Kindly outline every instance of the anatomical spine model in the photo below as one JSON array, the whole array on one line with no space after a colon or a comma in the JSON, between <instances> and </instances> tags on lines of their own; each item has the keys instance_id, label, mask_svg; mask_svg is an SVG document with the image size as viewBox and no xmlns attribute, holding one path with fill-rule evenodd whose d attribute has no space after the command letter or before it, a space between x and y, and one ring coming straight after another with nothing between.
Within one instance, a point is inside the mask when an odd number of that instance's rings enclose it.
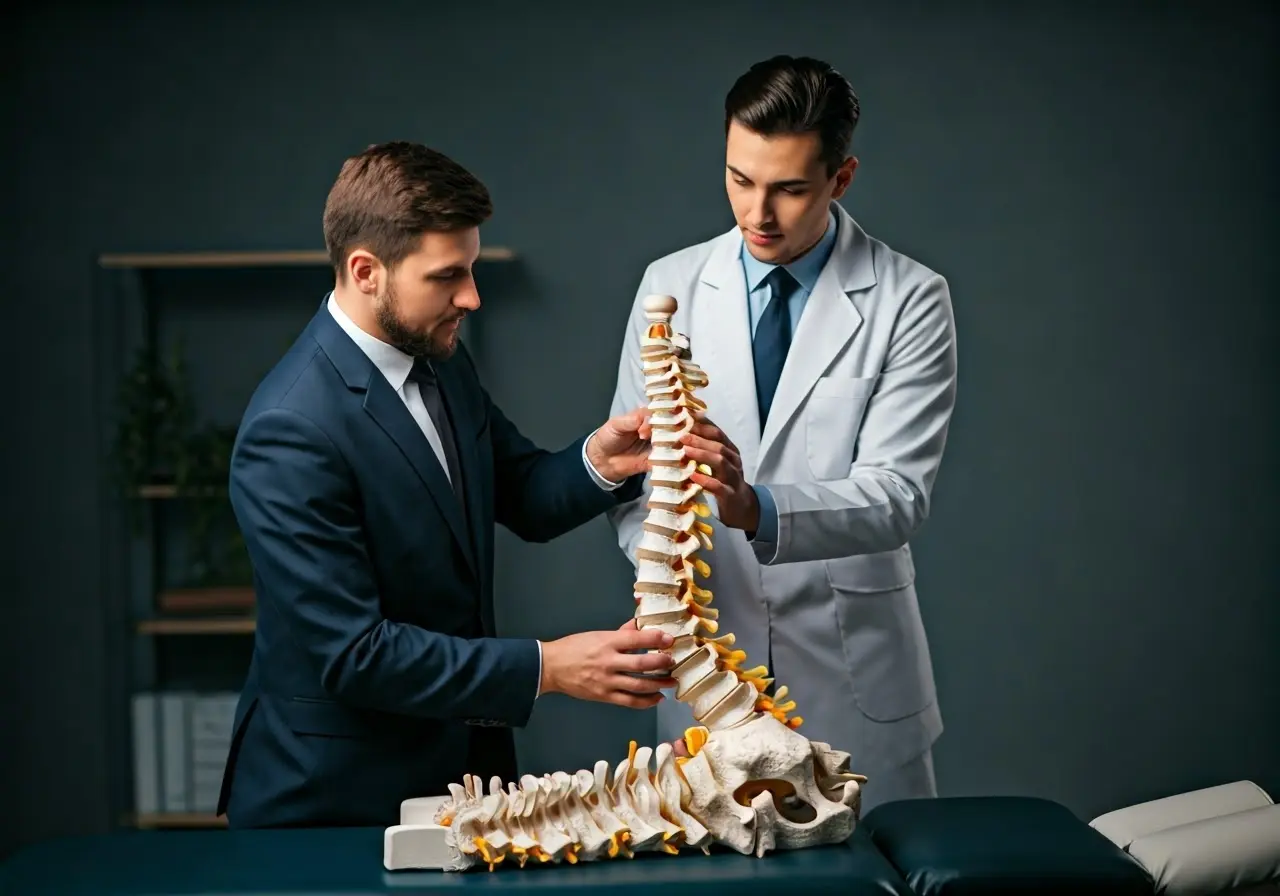
<instances>
[{"instance_id":1,"label":"anatomical spine model","mask_svg":"<svg viewBox=\"0 0 1280 896\"><path fill-rule=\"evenodd\" d=\"M640 354L652 434L650 492L641 540L636 550L635 619L639 628L657 627L671 635L676 699L689 705L697 725L685 731L686 756L678 757L669 743L654 750L631 743L628 756L614 768L602 759L589 771L522 777L519 786L492 778L487 795L481 781L472 775L450 786L451 798L405 801L401 823L386 830L384 865L388 868L439 868L444 870L611 859L649 852L709 851L714 843L758 857L771 850L801 848L846 840L858 820L863 776L849 772L849 755L798 734L801 718L787 716L794 707L782 686L770 697L766 667L742 668L746 653L733 649L733 634L718 636L711 592L695 583L711 571L699 552L712 550L710 512L692 472L711 473L685 457L680 440L706 406L693 393L708 383L708 376L693 362L688 338L671 330L677 300L668 296L648 296L644 302L647 323Z\"/></svg>"}]
</instances>

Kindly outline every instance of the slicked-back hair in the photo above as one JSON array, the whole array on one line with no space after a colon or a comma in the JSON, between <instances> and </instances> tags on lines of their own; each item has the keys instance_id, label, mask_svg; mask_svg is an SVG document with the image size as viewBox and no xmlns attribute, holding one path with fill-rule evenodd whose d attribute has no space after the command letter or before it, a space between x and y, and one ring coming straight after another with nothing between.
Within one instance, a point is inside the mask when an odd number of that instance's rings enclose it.
<instances>
[{"instance_id":1,"label":"slicked-back hair","mask_svg":"<svg viewBox=\"0 0 1280 896\"><path fill-rule=\"evenodd\" d=\"M478 178L444 154L417 143L398 141L374 145L345 161L327 197L323 215L323 229L327 251L339 279L345 279L345 263L351 251L361 247L372 253L390 270L419 247L425 232L449 232L478 226L492 215L492 202L487 189Z\"/></svg>"},{"instance_id":2,"label":"slicked-back hair","mask_svg":"<svg viewBox=\"0 0 1280 896\"><path fill-rule=\"evenodd\" d=\"M753 65L733 84L725 99L725 124L726 134L734 121L754 132L767 136L817 132L821 143L823 160L832 175L849 154L853 133L860 117L860 102L850 82L829 64L813 58L778 55Z\"/></svg>"}]
</instances>

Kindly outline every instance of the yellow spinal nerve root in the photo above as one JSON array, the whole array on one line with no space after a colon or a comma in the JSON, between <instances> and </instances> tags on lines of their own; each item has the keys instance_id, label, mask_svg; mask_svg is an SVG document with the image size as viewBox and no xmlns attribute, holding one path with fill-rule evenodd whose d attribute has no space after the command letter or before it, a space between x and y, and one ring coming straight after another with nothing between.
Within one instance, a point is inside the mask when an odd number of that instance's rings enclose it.
<instances>
[{"instance_id":1,"label":"yellow spinal nerve root","mask_svg":"<svg viewBox=\"0 0 1280 896\"><path fill-rule=\"evenodd\" d=\"M688 704L699 725L712 730L730 728L767 713L792 728L800 727L801 717L787 717L796 704L785 700L787 689L780 686L772 696L764 693L771 682L765 665L745 668L746 652L733 649L733 634L718 635L717 611L712 607L712 593L697 583L710 575L710 566L699 554L712 551L713 526L704 521L711 513L701 486L691 478L693 473L711 474L708 468L686 457L680 438L691 430L706 405L694 394L710 381L693 360L688 339L672 330L671 321L678 304L671 296L648 296L643 303L647 321L640 354L651 425L651 489L641 539L636 549L635 617L638 628L659 627L675 639L668 651L673 657L677 699ZM692 755L701 746L685 740Z\"/></svg>"}]
</instances>

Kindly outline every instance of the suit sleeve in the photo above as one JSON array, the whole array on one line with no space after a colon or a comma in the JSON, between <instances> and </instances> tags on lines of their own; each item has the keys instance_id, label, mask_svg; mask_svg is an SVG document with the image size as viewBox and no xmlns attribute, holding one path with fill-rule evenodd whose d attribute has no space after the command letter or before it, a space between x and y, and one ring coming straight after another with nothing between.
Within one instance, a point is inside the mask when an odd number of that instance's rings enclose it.
<instances>
[{"instance_id":1,"label":"suit sleeve","mask_svg":"<svg viewBox=\"0 0 1280 896\"><path fill-rule=\"evenodd\" d=\"M776 517L763 526L751 545L761 563L771 564L828 559L893 550L908 542L928 518L932 488L941 463L956 397L957 361L954 319L948 283L936 274L916 288L903 304L883 369L867 406L849 476L835 480L764 484L771 501L762 501L762 514L776 506ZM767 533L775 534L775 542L767 540Z\"/></svg>"},{"instance_id":2,"label":"suit sleeve","mask_svg":"<svg viewBox=\"0 0 1280 896\"><path fill-rule=\"evenodd\" d=\"M653 265L645 270L637 289L622 341L614 394L610 410L611 416L626 412L647 403L644 388L643 372L640 366L640 335L645 321L642 304L644 297L653 292ZM619 546L628 560L635 568L636 562L635 551L643 534L642 525L647 515L647 488L641 487L627 500L619 502L607 512L607 518L614 529Z\"/></svg>"},{"instance_id":3,"label":"suit sleeve","mask_svg":"<svg viewBox=\"0 0 1280 896\"><path fill-rule=\"evenodd\" d=\"M481 385L489 425L489 438L494 458L494 520L527 542L548 542L586 523L635 494L641 486L643 477L636 475L619 484L605 483L587 464L585 450L588 435L581 436L561 450L553 452L539 447L524 435L493 401ZM470 355L466 355L467 362L479 383Z\"/></svg>"},{"instance_id":4,"label":"suit sleeve","mask_svg":"<svg viewBox=\"0 0 1280 896\"><path fill-rule=\"evenodd\" d=\"M519 727L527 723L539 685L539 647L533 639L458 638L382 618L379 597L362 525L356 482L342 455L317 425L296 412L278 408L261 412L243 427L231 462L230 499L260 583L261 613L279 616L284 631L311 662L323 688L343 703L394 713L444 719L491 718Z\"/></svg>"}]
</instances>

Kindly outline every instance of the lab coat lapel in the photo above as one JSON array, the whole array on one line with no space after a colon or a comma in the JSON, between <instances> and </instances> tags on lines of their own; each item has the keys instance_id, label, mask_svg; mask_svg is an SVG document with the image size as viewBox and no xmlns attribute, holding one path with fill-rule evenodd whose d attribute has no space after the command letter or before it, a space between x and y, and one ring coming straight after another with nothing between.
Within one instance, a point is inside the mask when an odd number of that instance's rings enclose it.
<instances>
[{"instance_id":1,"label":"lab coat lapel","mask_svg":"<svg viewBox=\"0 0 1280 896\"><path fill-rule=\"evenodd\" d=\"M755 471L759 440L759 428L746 285L740 259L741 237L736 229L719 238L703 267L697 286L699 300L692 303L689 330L693 359L708 373L709 383L702 396L707 401L709 418L727 433L739 449L748 477Z\"/></svg>"}]
</instances>

